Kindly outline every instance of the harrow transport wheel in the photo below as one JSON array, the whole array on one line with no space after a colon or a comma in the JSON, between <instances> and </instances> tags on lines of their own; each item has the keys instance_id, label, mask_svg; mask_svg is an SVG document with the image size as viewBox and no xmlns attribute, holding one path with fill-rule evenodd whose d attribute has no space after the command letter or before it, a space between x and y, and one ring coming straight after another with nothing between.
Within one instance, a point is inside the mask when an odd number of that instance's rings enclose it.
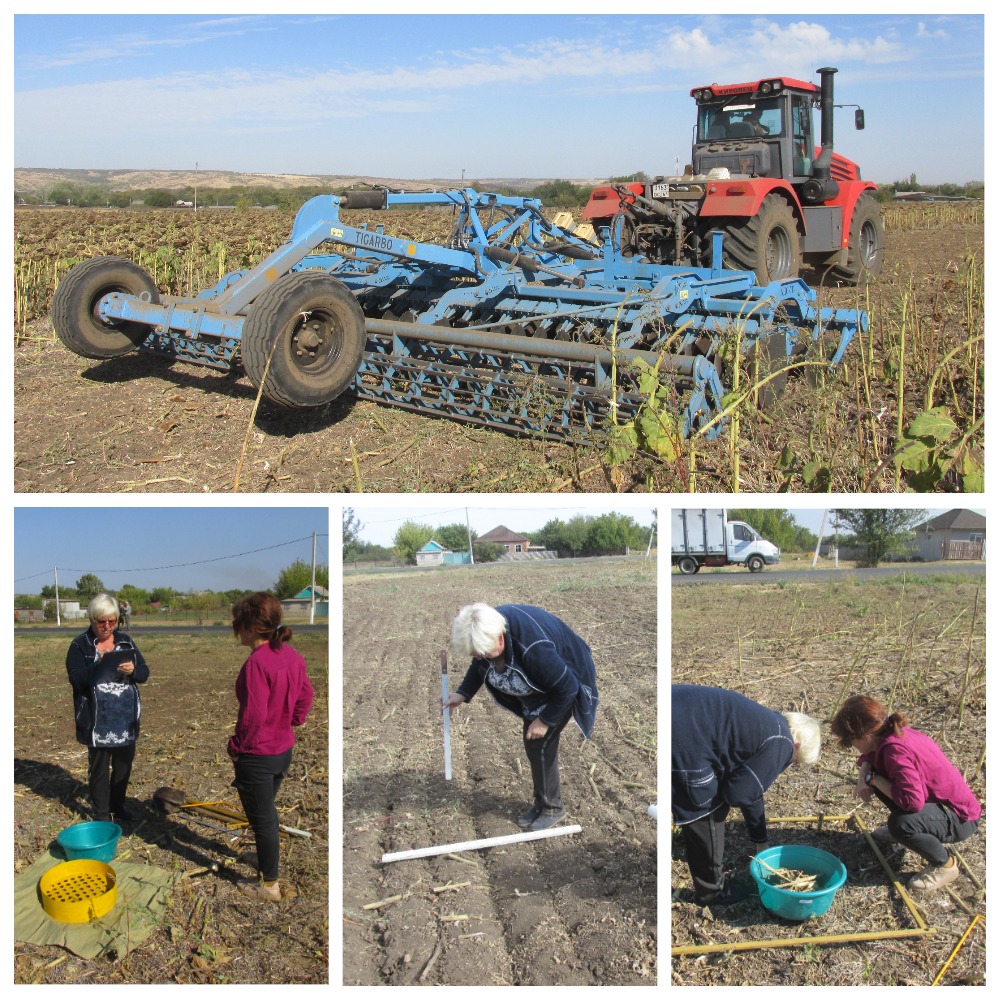
<instances>
[{"instance_id":1,"label":"harrow transport wheel","mask_svg":"<svg viewBox=\"0 0 1000 1000\"><path fill-rule=\"evenodd\" d=\"M724 255L726 264L737 269L755 271L759 285L765 285L773 281L798 277L800 267L800 236L794 215L790 206L780 195L772 194L763 199L758 215L750 218L733 219L725 226Z\"/></svg>"},{"instance_id":2,"label":"harrow transport wheel","mask_svg":"<svg viewBox=\"0 0 1000 1000\"><path fill-rule=\"evenodd\" d=\"M697 560L692 557L682 557L678 564L678 567L681 574L688 575L694 574L698 571L699 567Z\"/></svg>"},{"instance_id":3,"label":"harrow transport wheel","mask_svg":"<svg viewBox=\"0 0 1000 1000\"><path fill-rule=\"evenodd\" d=\"M836 280L855 285L865 276L875 277L881 272L884 237L884 224L878 205L870 195L862 195L856 204L851 223L850 237L847 252L847 264L833 268L831 274Z\"/></svg>"},{"instance_id":4,"label":"harrow transport wheel","mask_svg":"<svg viewBox=\"0 0 1000 1000\"><path fill-rule=\"evenodd\" d=\"M354 296L341 282L321 271L291 272L276 280L255 301L243 327L241 349L244 368L255 386L263 386L263 395L273 403L291 408L319 406L336 398L351 384L360 366L366 342L364 315Z\"/></svg>"},{"instance_id":5,"label":"harrow transport wheel","mask_svg":"<svg viewBox=\"0 0 1000 1000\"><path fill-rule=\"evenodd\" d=\"M765 565L764 560L760 555L754 555L749 558L746 563L748 570L752 573L758 573L762 571Z\"/></svg>"},{"instance_id":6,"label":"harrow transport wheel","mask_svg":"<svg viewBox=\"0 0 1000 1000\"><path fill-rule=\"evenodd\" d=\"M147 337L151 328L139 323L104 321L99 317L97 308L102 298L116 292L138 296L147 292L152 303L159 303L159 291L151 276L130 260L114 256L103 256L73 266L58 283L53 299L51 317L56 334L66 347L80 356L95 359L113 358L131 352Z\"/></svg>"}]
</instances>

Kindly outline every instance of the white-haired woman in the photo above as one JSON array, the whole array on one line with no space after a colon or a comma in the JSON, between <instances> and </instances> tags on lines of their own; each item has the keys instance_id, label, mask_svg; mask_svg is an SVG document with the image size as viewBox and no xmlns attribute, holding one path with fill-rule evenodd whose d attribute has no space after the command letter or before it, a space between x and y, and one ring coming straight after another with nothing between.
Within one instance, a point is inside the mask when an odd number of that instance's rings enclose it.
<instances>
[{"instance_id":1,"label":"white-haired woman","mask_svg":"<svg viewBox=\"0 0 1000 1000\"><path fill-rule=\"evenodd\" d=\"M495 607L478 602L461 608L452 625L452 642L457 655L471 657L471 663L459 688L442 702L448 710L469 702L484 684L497 703L522 719L524 748L530 764L534 795L533 805L516 820L521 828L531 831L546 830L567 816L561 794L558 754L560 734L572 717L588 739L593 729L598 702L595 666L587 643L555 615L535 606L510 604Z\"/></svg>"},{"instance_id":2,"label":"white-haired woman","mask_svg":"<svg viewBox=\"0 0 1000 1000\"><path fill-rule=\"evenodd\" d=\"M818 759L821 745L820 722L802 713L779 713L731 690L704 686L674 685L671 692L672 812L684 840L697 903L727 905L746 897L751 887L726 884L723 865L726 817L733 806L742 810L750 840L761 850L768 842L763 794L791 764L812 765Z\"/></svg>"},{"instance_id":3,"label":"white-haired woman","mask_svg":"<svg viewBox=\"0 0 1000 1000\"><path fill-rule=\"evenodd\" d=\"M73 692L77 741L88 747L88 783L94 820L112 820L120 825L132 819L125 807L125 799L134 759L141 712L138 684L145 683L149 676L149 669L141 653L129 636L117 630L120 610L117 601L107 593L94 596L88 606L90 628L71 642L66 659L66 668Z\"/></svg>"}]
</instances>

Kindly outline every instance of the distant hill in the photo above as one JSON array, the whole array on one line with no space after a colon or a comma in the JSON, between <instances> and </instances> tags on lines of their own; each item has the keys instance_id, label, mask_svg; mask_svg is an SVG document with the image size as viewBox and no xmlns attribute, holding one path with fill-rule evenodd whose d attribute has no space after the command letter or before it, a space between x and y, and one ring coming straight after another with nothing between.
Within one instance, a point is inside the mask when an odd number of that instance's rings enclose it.
<instances>
[{"instance_id":1,"label":"distant hill","mask_svg":"<svg viewBox=\"0 0 1000 1000\"><path fill-rule=\"evenodd\" d=\"M409 191L446 189L475 185L484 190L501 187L530 190L546 182L551 178L454 178L407 179L349 175L323 175L263 174L202 170L197 171L120 169L107 170L41 168L14 168L14 186L17 193L32 194L65 183L104 188L110 191L124 191L157 188L169 190L197 187L201 189L225 189L242 186L287 189L302 187L327 187L332 191L344 189L354 185L382 187ZM601 179L575 179L572 183L587 186L602 183Z\"/></svg>"}]
</instances>

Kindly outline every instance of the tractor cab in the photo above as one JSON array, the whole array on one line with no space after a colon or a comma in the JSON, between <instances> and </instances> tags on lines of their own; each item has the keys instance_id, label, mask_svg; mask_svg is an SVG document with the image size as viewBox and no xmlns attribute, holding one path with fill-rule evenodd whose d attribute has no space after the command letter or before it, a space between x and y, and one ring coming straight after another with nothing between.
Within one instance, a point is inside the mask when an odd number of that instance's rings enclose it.
<instances>
[{"instance_id":1,"label":"tractor cab","mask_svg":"<svg viewBox=\"0 0 1000 1000\"><path fill-rule=\"evenodd\" d=\"M815 144L812 121L813 102L818 99L819 89L811 83L785 78L736 85L696 88L691 92L698 105L697 122L692 152L693 174L703 175L720 168L728 169L732 176L780 178L793 183L811 176Z\"/></svg>"},{"instance_id":2,"label":"tractor cab","mask_svg":"<svg viewBox=\"0 0 1000 1000\"><path fill-rule=\"evenodd\" d=\"M837 178L860 177L855 164L833 153L833 123L834 107L833 78L838 70L827 67L819 70L821 85L783 77L731 85L694 88L691 93L699 108L692 152L692 173L706 176L713 170L727 169L731 176L783 180L795 188L802 205L816 205L832 201L838 197ZM812 108L820 108L820 133L814 134ZM864 128L864 113L859 108L855 115L855 128Z\"/></svg>"}]
</instances>

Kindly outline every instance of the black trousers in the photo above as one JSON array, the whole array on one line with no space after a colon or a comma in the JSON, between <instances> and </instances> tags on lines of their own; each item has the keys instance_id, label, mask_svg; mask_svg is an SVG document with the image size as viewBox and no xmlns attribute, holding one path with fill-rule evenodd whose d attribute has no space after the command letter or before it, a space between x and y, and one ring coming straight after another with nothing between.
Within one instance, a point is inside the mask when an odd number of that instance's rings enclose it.
<instances>
[{"instance_id":1,"label":"black trousers","mask_svg":"<svg viewBox=\"0 0 1000 1000\"><path fill-rule=\"evenodd\" d=\"M700 904L711 902L724 888L725 880L723 862L724 858L725 824L730 808L727 804L722 804L706 817L684 824L680 828L685 845L688 865L692 876L696 901Z\"/></svg>"},{"instance_id":2,"label":"black trousers","mask_svg":"<svg viewBox=\"0 0 1000 1000\"><path fill-rule=\"evenodd\" d=\"M135 755L136 747L134 743L125 746L115 747L88 747L88 786L95 820L107 821L111 814L120 815L124 808L126 794Z\"/></svg>"},{"instance_id":3,"label":"black trousers","mask_svg":"<svg viewBox=\"0 0 1000 1000\"><path fill-rule=\"evenodd\" d=\"M880 800L891 808L887 824L889 831L898 843L913 851L929 863L940 866L946 864L950 856L944 844L960 842L972 836L978 829L979 821L964 821L949 807L936 803L927 802L919 812L913 813L904 812L888 797L877 789L873 789Z\"/></svg>"},{"instance_id":4,"label":"black trousers","mask_svg":"<svg viewBox=\"0 0 1000 1000\"><path fill-rule=\"evenodd\" d=\"M255 836L259 872L264 881L270 882L279 879L279 827L275 800L283 780L290 768L292 753L290 749L283 754L267 756L259 755L242 755L234 762L235 776L232 786L236 788L245 813Z\"/></svg>"},{"instance_id":5,"label":"black trousers","mask_svg":"<svg viewBox=\"0 0 1000 1000\"><path fill-rule=\"evenodd\" d=\"M560 785L558 754L560 735L572 716L571 711L558 725L550 726L544 738L528 739L526 733L532 719L523 719L524 745L531 769L534 794L534 805L544 813L551 815L561 812L563 808Z\"/></svg>"}]
</instances>

